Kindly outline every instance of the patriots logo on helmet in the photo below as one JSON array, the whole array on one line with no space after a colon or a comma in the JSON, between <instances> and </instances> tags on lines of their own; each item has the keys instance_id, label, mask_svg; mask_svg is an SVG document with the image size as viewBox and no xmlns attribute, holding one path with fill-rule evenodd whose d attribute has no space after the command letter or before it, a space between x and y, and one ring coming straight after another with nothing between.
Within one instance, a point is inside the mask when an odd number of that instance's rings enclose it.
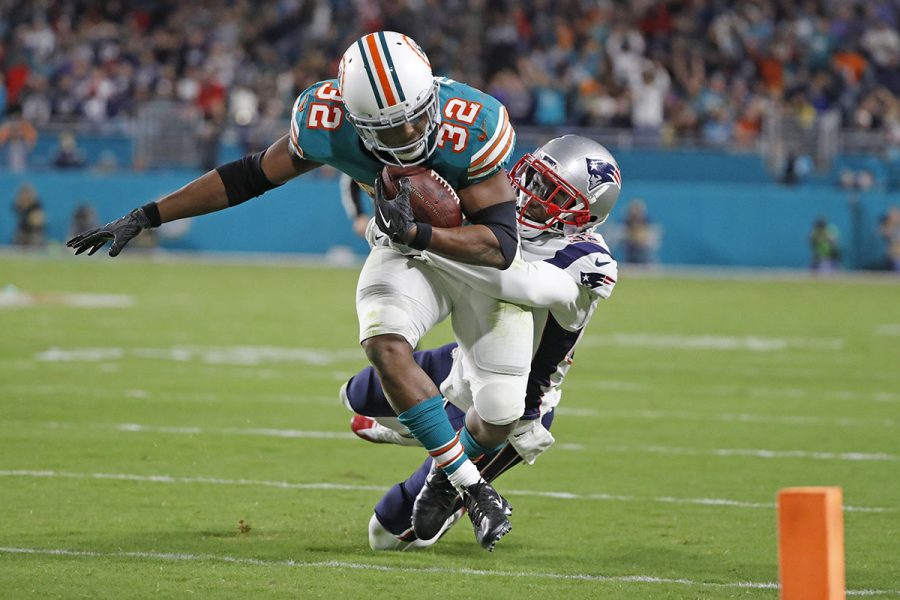
<instances>
[{"instance_id":1,"label":"patriots logo on helmet","mask_svg":"<svg viewBox=\"0 0 900 600\"><path fill-rule=\"evenodd\" d=\"M588 181L588 190L592 191L604 184L613 182L616 186L621 187L621 175L618 167L614 164L598 158L586 158L586 166L589 178Z\"/></svg>"}]
</instances>

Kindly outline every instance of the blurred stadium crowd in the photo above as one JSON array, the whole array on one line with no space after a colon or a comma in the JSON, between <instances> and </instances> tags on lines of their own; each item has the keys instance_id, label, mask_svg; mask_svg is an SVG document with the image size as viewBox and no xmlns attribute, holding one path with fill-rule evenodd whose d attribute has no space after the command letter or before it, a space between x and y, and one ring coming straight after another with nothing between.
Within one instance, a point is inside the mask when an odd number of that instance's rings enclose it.
<instances>
[{"instance_id":1,"label":"blurred stadium crowd","mask_svg":"<svg viewBox=\"0 0 900 600\"><path fill-rule=\"evenodd\" d=\"M203 0L188 2L165 0L0 0L0 110L18 112L37 127L50 121L90 122L98 127L134 114L140 102L152 99L178 99L196 105L208 120L248 125L284 119L294 97L310 83L336 74L338 56L362 32L384 28L411 33L432 59L436 72L480 87L505 102L515 123L551 126L572 125L632 128L635 133L663 140L673 136L717 144L753 143L760 133L764 114L776 102L800 121L811 125L824 112L836 109L844 128L882 132L890 142L900 142L900 5L894 0L750 0L620 1L538 0L514 1L462 0L279 0L265 3L245 0Z\"/></svg>"}]
</instances>

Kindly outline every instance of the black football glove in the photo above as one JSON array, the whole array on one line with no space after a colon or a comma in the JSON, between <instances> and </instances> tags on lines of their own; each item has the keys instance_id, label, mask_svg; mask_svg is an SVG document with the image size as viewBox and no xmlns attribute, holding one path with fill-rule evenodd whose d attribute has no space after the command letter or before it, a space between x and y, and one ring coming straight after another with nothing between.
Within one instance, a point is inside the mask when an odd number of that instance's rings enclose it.
<instances>
[{"instance_id":1,"label":"black football glove","mask_svg":"<svg viewBox=\"0 0 900 600\"><path fill-rule=\"evenodd\" d=\"M77 255L89 250L88 254L92 255L108 242L112 241L108 256L115 257L122 251L129 241L139 234L143 229L152 227L151 220L142 207L133 210L128 214L105 225L82 233L73 238L66 243L67 247L76 249L75 254Z\"/></svg>"},{"instance_id":2,"label":"black football glove","mask_svg":"<svg viewBox=\"0 0 900 600\"><path fill-rule=\"evenodd\" d=\"M410 203L410 182L408 177L401 178L399 182L400 188L395 199L384 198L383 184L380 176L375 180L375 196L374 203L376 224L380 230L396 242L404 243L404 237L416 225Z\"/></svg>"}]
</instances>

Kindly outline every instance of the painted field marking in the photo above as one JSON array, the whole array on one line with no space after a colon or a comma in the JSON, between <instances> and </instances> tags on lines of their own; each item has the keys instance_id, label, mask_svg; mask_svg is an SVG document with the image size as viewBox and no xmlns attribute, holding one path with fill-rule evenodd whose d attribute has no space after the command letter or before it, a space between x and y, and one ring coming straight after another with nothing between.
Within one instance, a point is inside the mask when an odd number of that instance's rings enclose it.
<instances>
[{"instance_id":1,"label":"painted field marking","mask_svg":"<svg viewBox=\"0 0 900 600\"><path fill-rule=\"evenodd\" d=\"M272 365L298 363L322 367L344 362L363 360L358 349L337 349L258 346L193 347L187 346L175 346L168 348L146 348L94 347L68 348L52 347L33 356L36 362L95 362L108 363L132 358L165 360L181 363L201 362L211 366L236 366L255 367L266 364ZM886 391L862 392L854 390L815 390L779 387L700 386L689 389L687 393L698 395L745 393L757 397L777 397L875 401L880 402L900 402L900 394ZM568 384L569 388L586 388L623 393L642 393L652 390L651 386L640 382L611 380L590 382L574 381ZM642 369L651 369L663 372L675 371L670 367L653 363L642 365ZM749 375L770 373L763 368L728 370ZM342 371L329 373L332 379L343 380L354 374ZM261 378L283 377L282 372L261 373ZM819 377L820 370L802 370L810 377ZM679 366L677 370L682 373L685 367ZM698 336L702 341L710 336ZM781 367L778 372L787 372Z\"/></svg>"},{"instance_id":2,"label":"painted field marking","mask_svg":"<svg viewBox=\"0 0 900 600\"><path fill-rule=\"evenodd\" d=\"M0 420L0 426L6 425L18 428L32 424L36 424L44 428L70 430L105 430L129 433L156 433L178 435L201 435L205 434L287 438L328 439L338 439L359 440L357 436L351 432L345 432L265 428L252 428L181 426L166 426L148 425L133 423L81 423L50 421L36 423L20 420Z\"/></svg>"},{"instance_id":3,"label":"painted field marking","mask_svg":"<svg viewBox=\"0 0 900 600\"><path fill-rule=\"evenodd\" d=\"M131 358L165 360L179 362L187 362L198 361L215 365L238 365L251 366L269 363L286 362L322 366L344 361L359 360L364 358L362 351L357 348L337 349L262 346L233 346L211 347L175 346L168 348L123 348L91 347L69 348L52 347L34 355L34 359L40 362L99 362Z\"/></svg>"},{"instance_id":4,"label":"painted field marking","mask_svg":"<svg viewBox=\"0 0 900 600\"><path fill-rule=\"evenodd\" d=\"M398 573L409 573L422 575L437 574L538 579L546 579L645 584L676 585L699 587L776 590L780 588L776 582L709 582L680 578L670 578L645 575L605 575L520 571L438 567L404 567L370 563L335 561L299 561L291 559L278 560L208 554L195 554L180 552L163 552L129 551L105 552L85 550L10 547L0 547L0 554L54 556L76 558L131 558L178 562L213 562L255 566L323 569L338 569ZM900 594L900 590L859 589L846 591L848 595L869 596Z\"/></svg>"},{"instance_id":5,"label":"painted field marking","mask_svg":"<svg viewBox=\"0 0 900 600\"><path fill-rule=\"evenodd\" d=\"M900 460L900 456L882 453L842 452L827 452L796 450L779 450L744 448L714 448L708 449L647 445L645 446L605 446L598 449L602 451L609 451L626 453L637 452L672 455L739 457L751 457L769 459L794 458L822 460L853 461L895 461Z\"/></svg>"},{"instance_id":6,"label":"painted field marking","mask_svg":"<svg viewBox=\"0 0 900 600\"><path fill-rule=\"evenodd\" d=\"M350 432L345 432L267 428L249 428L149 425L134 423L114 423L110 424L94 423L73 423L48 421L40 423L43 427L65 429L105 429L128 433L156 433L180 435L200 435L205 434L287 438L336 439L357 440L357 436ZM623 446L599 446L600 451L610 451L619 453L642 452L661 454L686 455L744 456L770 459L789 458L805 458L821 460L864 461L891 461L900 460L900 456L882 453L842 452L809 451L803 450L778 450L747 448L696 448L649 445ZM556 447L569 450L583 450L590 446L574 443L560 443ZM0 421L0 425L7 423L18 425L28 423L23 421ZM582 417L585 413L575 412Z\"/></svg>"},{"instance_id":7,"label":"painted field marking","mask_svg":"<svg viewBox=\"0 0 900 600\"><path fill-rule=\"evenodd\" d=\"M113 426L117 431L128 432L140 432L182 434L200 434L207 433L227 435L261 436L266 437L293 438L344 439L359 439L353 432L342 432L262 428L211 428L189 427L151 426L131 423L121 423Z\"/></svg>"},{"instance_id":8,"label":"painted field marking","mask_svg":"<svg viewBox=\"0 0 900 600\"><path fill-rule=\"evenodd\" d=\"M556 444L558 449L580 451L589 447L600 452L631 453L646 453L670 455L734 457L748 457L768 459L810 459L817 460L890 462L900 460L900 456L886 453L838 452L795 450L777 450L753 448L699 448L650 445L625 445L589 446L579 443L572 442ZM118 423L116 424L86 424L87 428L112 430L127 433L156 433L178 435L199 435L203 434L253 436L286 438L341 439L352 440L359 439L353 433L345 432L265 428L206 428L195 426L160 426L131 423ZM74 429L85 428L85 424L76 424L50 421L42 423L47 428ZM22 421L0 421L0 426L4 423L21 424Z\"/></svg>"},{"instance_id":9,"label":"painted field marking","mask_svg":"<svg viewBox=\"0 0 900 600\"><path fill-rule=\"evenodd\" d=\"M633 453L643 453L691 456L746 457L768 459L802 459L865 462L891 462L900 460L900 456L882 453L806 451L807 450L778 450L751 448L698 448L645 445L610 445L590 448L598 452ZM272 437L301 439L331 439L352 440L359 439L354 434L347 432L261 428L203 428L195 426L155 426L132 423L120 423L118 424L88 424L89 428L106 429L127 433L155 433L177 435L200 435L205 434ZM574 451L583 451L590 446L578 443L557 443L557 450ZM44 426L52 428L72 429L85 428L80 424L54 422L45 422ZM0 421L0 425L5 424L19 424L23 421Z\"/></svg>"},{"instance_id":10,"label":"painted field marking","mask_svg":"<svg viewBox=\"0 0 900 600\"><path fill-rule=\"evenodd\" d=\"M894 428L899 423L893 419L886 419L851 417L832 417L801 415L796 416L743 413L705 413L682 411L669 411L644 409L626 410L578 408L560 405L556 410L560 415L585 417L664 420L680 420L710 422L728 422L818 426L827 425L847 427L856 426Z\"/></svg>"},{"instance_id":11,"label":"painted field marking","mask_svg":"<svg viewBox=\"0 0 900 600\"><path fill-rule=\"evenodd\" d=\"M845 343L843 338L825 338L793 337L789 338L754 336L686 335L647 333L614 333L585 336L583 344L590 347L603 346L616 346L686 350L698 350L772 352L794 349L836 351L843 351Z\"/></svg>"},{"instance_id":12,"label":"painted field marking","mask_svg":"<svg viewBox=\"0 0 900 600\"><path fill-rule=\"evenodd\" d=\"M864 392L856 390L837 390L833 389L823 390L782 386L778 387L727 385L696 385L688 387L681 387L677 396L687 398L701 396L706 397L711 396L725 398L747 395L756 398L786 398L799 400L808 399L819 401L825 399L856 401L889 402L900 402L900 393L883 390ZM629 381L596 381L579 379L566 383L566 389L579 389L600 390L608 392L647 395L662 388Z\"/></svg>"},{"instance_id":13,"label":"painted field marking","mask_svg":"<svg viewBox=\"0 0 900 600\"><path fill-rule=\"evenodd\" d=\"M24 292L9 286L5 289L0 291L0 309L7 308L17 308L35 306L56 306L80 308L131 308L134 304L134 299L131 295L113 294L78 293L42 292Z\"/></svg>"},{"instance_id":14,"label":"painted field marking","mask_svg":"<svg viewBox=\"0 0 900 600\"><path fill-rule=\"evenodd\" d=\"M46 396L68 398L76 397L99 398L122 398L159 400L170 401L174 400L207 403L213 403L225 399L231 401L237 400L246 402L247 392L233 392L228 390L212 392L195 392L173 391L133 389L118 389L95 387L74 388L70 385L40 384L12 384L2 388L7 395L15 394L23 397ZM253 395L253 403L266 402L282 404L327 404L339 406L340 402L336 391L332 396L313 396L301 394L282 394L262 393Z\"/></svg>"},{"instance_id":15,"label":"painted field marking","mask_svg":"<svg viewBox=\"0 0 900 600\"><path fill-rule=\"evenodd\" d=\"M265 487L284 489L361 491L387 491L389 487L381 486L346 484L325 482L303 483L280 481L240 479L227 479L211 477L186 477L166 475L150 475L111 473L96 473L47 470L0 470L0 477L60 478L77 479L110 480L170 484L202 484L236 486ZM598 493L581 494L568 492L525 490L505 490L506 494L525 496L572 500L616 501L625 502L654 502L659 503L763 509L775 509L775 503L746 502L737 500L714 498L682 498L669 496L653 497L644 497ZM894 512L895 508L844 506L847 512L875 513Z\"/></svg>"},{"instance_id":16,"label":"painted field marking","mask_svg":"<svg viewBox=\"0 0 900 600\"><path fill-rule=\"evenodd\" d=\"M887 323L883 324L876 325L874 331L874 335L879 336L900 336L900 324L896 323Z\"/></svg>"}]
</instances>

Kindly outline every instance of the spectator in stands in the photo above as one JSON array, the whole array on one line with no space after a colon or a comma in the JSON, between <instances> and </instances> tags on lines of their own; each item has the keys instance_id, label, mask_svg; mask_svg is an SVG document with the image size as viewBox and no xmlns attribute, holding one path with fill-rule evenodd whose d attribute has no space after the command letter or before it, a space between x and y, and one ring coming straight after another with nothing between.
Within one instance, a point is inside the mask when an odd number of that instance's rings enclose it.
<instances>
[{"instance_id":1,"label":"spectator in stands","mask_svg":"<svg viewBox=\"0 0 900 600\"><path fill-rule=\"evenodd\" d=\"M625 229L624 238L624 261L628 263L644 264L652 261L654 235L651 222L648 216L645 203L640 199L635 198L628 205L624 222Z\"/></svg>"},{"instance_id":2,"label":"spectator in stands","mask_svg":"<svg viewBox=\"0 0 900 600\"><path fill-rule=\"evenodd\" d=\"M862 35L861 46L868 54L876 66L882 68L891 66L900 54L900 36L897 31L893 29L889 23L880 19L875 19L873 25Z\"/></svg>"},{"instance_id":3,"label":"spectator in stands","mask_svg":"<svg viewBox=\"0 0 900 600\"><path fill-rule=\"evenodd\" d=\"M14 245L28 248L41 247L45 242L45 214L34 187L29 184L24 184L18 189L13 206L17 222L13 240Z\"/></svg>"},{"instance_id":4,"label":"spectator in stands","mask_svg":"<svg viewBox=\"0 0 900 600\"><path fill-rule=\"evenodd\" d=\"M896 206L891 206L881 218L879 225L879 233L884 246L884 267L889 270L900 273L900 207Z\"/></svg>"},{"instance_id":5,"label":"spectator in stands","mask_svg":"<svg viewBox=\"0 0 900 600\"><path fill-rule=\"evenodd\" d=\"M58 144L52 162L55 167L61 169L77 169L85 166L85 159L82 151L77 145L76 137L70 132L64 132L59 135Z\"/></svg>"},{"instance_id":6,"label":"spectator in stands","mask_svg":"<svg viewBox=\"0 0 900 600\"><path fill-rule=\"evenodd\" d=\"M814 272L821 273L831 272L840 266L841 252L839 242L839 234L837 228L828 222L823 216L815 221L809 237L809 242L812 254L811 268Z\"/></svg>"},{"instance_id":7,"label":"spectator in stands","mask_svg":"<svg viewBox=\"0 0 900 600\"><path fill-rule=\"evenodd\" d=\"M875 131L892 124L884 116L900 92L900 39L896 1L812 2L805 0L760 0L736 2L607 1L437 2L398 0L390 3L337 1L257 3L208 0L202 3L88 3L58 0L49 3L14 2L3 11L0 45L5 51L3 73L7 104L19 104L30 122L76 120L103 129L120 117L134 117L139 103L160 98L174 99L202 110L207 121L202 134L208 158L227 115L254 123L255 103L274 99L288 108L301 90L335 71L334 59L362 32L382 28L424 32L435 72L471 82L498 95L516 124L576 124L630 127L664 141L668 132L718 142L754 144L760 135L762 117L783 102L809 123L837 108L842 126Z\"/></svg>"},{"instance_id":8,"label":"spectator in stands","mask_svg":"<svg viewBox=\"0 0 900 600\"><path fill-rule=\"evenodd\" d=\"M69 229L69 236L72 237L82 232L99 226L100 225L96 211L92 205L88 203L82 203L77 206L73 213Z\"/></svg>"},{"instance_id":9,"label":"spectator in stands","mask_svg":"<svg viewBox=\"0 0 900 600\"><path fill-rule=\"evenodd\" d=\"M645 61L629 78L629 86L631 94L632 114L632 125L642 139L653 140L657 139L662 129L664 118L664 101L670 87L670 77L665 68L659 63L652 61Z\"/></svg>"},{"instance_id":10,"label":"spectator in stands","mask_svg":"<svg viewBox=\"0 0 900 600\"><path fill-rule=\"evenodd\" d=\"M12 172L21 172L26 170L28 165L28 156L34 147L38 136L35 127L23 117L18 106L9 116L5 123L0 124L0 146L6 146L7 166Z\"/></svg>"}]
</instances>

